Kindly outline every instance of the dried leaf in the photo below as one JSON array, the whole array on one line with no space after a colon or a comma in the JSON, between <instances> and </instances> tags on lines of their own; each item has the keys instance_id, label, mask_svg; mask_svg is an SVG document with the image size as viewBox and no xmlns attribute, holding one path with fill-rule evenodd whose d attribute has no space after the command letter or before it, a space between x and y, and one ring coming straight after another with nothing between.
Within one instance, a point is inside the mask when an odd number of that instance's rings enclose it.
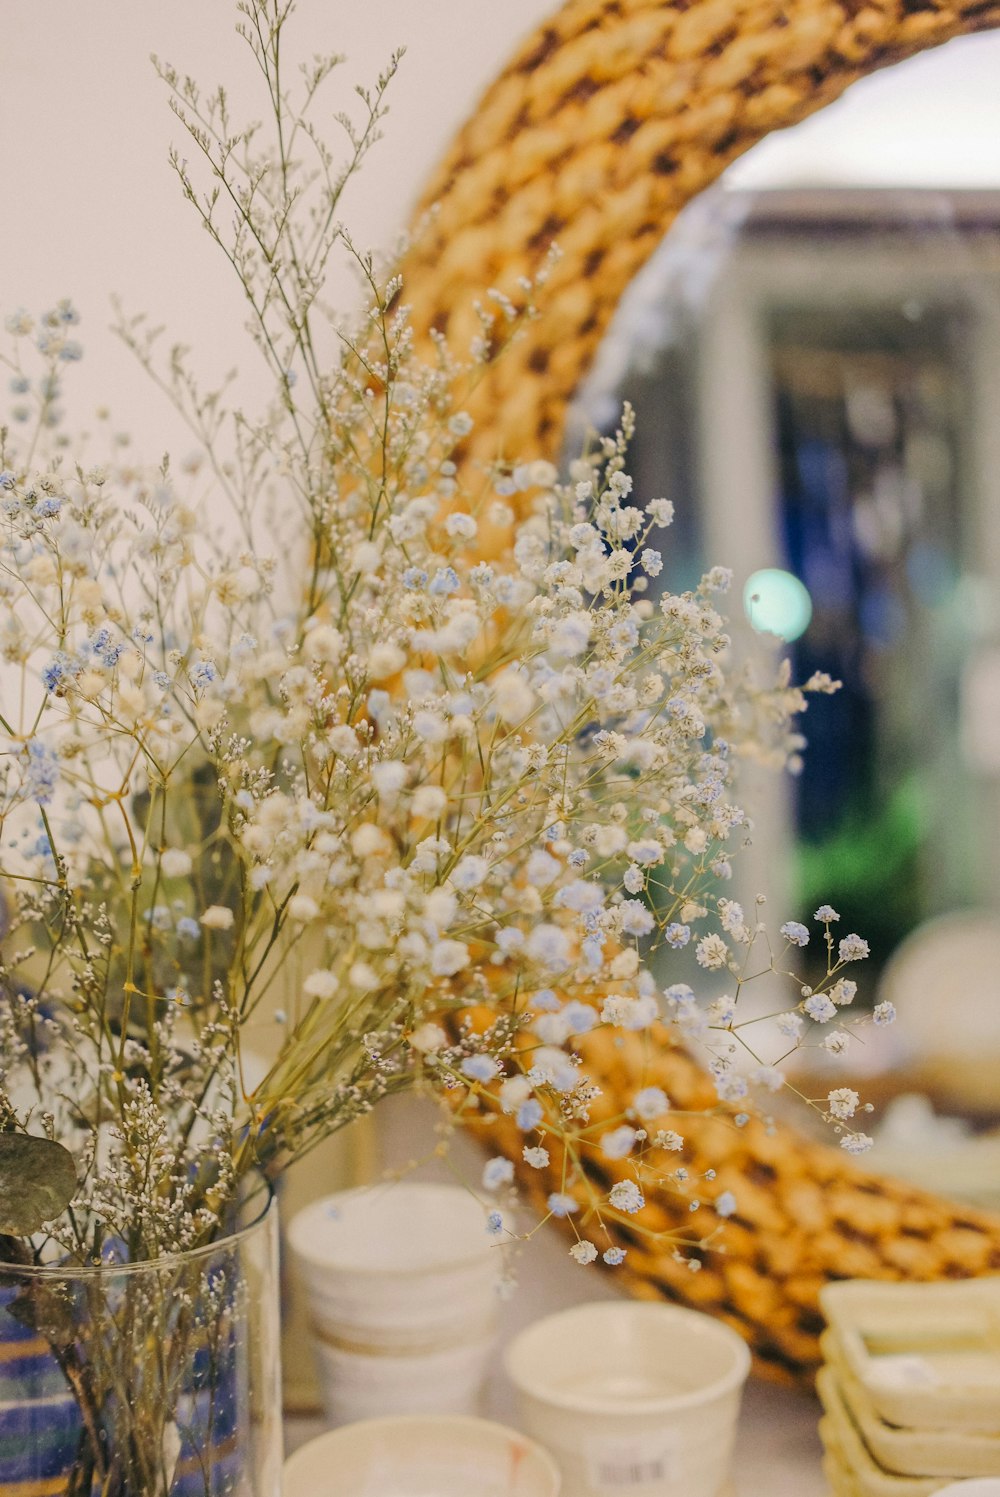
<instances>
[{"instance_id":1,"label":"dried leaf","mask_svg":"<svg viewBox=\"0 0 1000 1497\"><path fill-rule=\"evenodd\" d=\"M39 1137L16 1133L1 1133L0 1138L0 1233L16 1236L29 1235L60 1214L71 1201L77 1185L76 1170L72 1154L59 1143Z\"/></svg>"}]
</instances>

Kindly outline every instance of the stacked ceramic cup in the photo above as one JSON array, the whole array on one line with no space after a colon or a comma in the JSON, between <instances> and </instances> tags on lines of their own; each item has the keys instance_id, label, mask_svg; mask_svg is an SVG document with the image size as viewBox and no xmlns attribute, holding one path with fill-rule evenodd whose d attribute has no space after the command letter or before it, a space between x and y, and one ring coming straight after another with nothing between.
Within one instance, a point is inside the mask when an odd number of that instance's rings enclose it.
<instances>
[{"instance_id":1,"label":"stacked ceramic cup","mask_svg":"<svg viewBox=\"0 0 1000 1497\"><path fill-rule=\"evenodd\" d=\"M954 1490L966 1497L1000 1497L1000 1277L913 1285L850 1280L826 1286L820 1297L828 1325L821 1342L826 1363L817 1380L825 1414L820 1424L827 1478L836 1497L930 1497Z\"/></svg>"},{"instance_id":2,"label":"stacked ceramic cup","mask_svg":"<svg viewBox=\"0 0 1000 1497\"><path fill-rule=\"evenodd\" d=\"M295 1216L288 1229L289 1244L308 1299L326 1414L333 1425L385 1415L476 1415L496 1332L501 1252L487 1230L487 1214L470 1193L444 1184L402 1182L347 1191L316 1201Z\"/></svg>"}]
</instances>

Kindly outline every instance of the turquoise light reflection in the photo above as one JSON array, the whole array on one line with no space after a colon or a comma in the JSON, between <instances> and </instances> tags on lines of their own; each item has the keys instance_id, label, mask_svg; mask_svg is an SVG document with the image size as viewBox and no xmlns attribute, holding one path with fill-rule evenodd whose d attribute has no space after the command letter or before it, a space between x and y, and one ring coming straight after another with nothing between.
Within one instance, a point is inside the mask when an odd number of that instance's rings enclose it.
<instances>
[{"instance_id":1,"label":"turquoise light reflection","mask_svg":"<svg viewBox=\"0 0 1000 1497\"><path fill-rule=\"evenodd\" d=\"M812 617L813 608L809 592L801 581L791 573L781 569L771 568L754 572L746 582L743 595L744 609L749 620L755 630L775 635L786 641L795 640L805 631Z\"/></svg>"}]
</instances>

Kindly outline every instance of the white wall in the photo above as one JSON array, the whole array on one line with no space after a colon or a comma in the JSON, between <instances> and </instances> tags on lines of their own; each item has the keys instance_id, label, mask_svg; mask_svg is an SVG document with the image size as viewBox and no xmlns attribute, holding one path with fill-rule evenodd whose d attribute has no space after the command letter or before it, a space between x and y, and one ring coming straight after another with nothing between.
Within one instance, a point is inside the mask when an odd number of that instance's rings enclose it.
<instances>
[{"instance_id":1,"label":"white wall","mask_svg":"<svg viewBox=\"0 0 1000 1497\"><path fill-rule=\"evenodd\" d=\"M193 344L206 375L218 374L245 357L239 289L181 197L166 161L168 145L183 138L147 58L152 50L211 86L224 78L236 101L259 113L252 61L233 31L237 12L230 0L86 0L0 0L0 310L38 309L71 294L84 316L85 364L74 372L73 420L87 420L98 401L111 403L117 425L134 431L139 451L155 459L168 444L182 455L190 443L107 331L111 292L168 327L171 339ZM350 102L352 82L371 80L394 47L404 43L409 51L393 89L386 134L346 207L357 240L378 246L401 226L429 168L521 36L554 7L551 0L302 0L289 37L302 55L334 48L350 58L331 82L331 110ZM748 185L811 179L942 180L1000 183L1000 37L968 39L859 86L852 97L755 152L734 169ZM331 300L344 307L353 299L352 283L342 268L331 281Z\"/></svg>"},{"instance_id":2,"label":"white wall","mask_svg":"<svg viewBox=\"0 0 1000 1497\"><path fill-rule=\"evenodd\" d=\"M730 169L733 184L753 189L777 185L928 186L962 188L996 188L1000 180L1000 32L962 38L859 81L837 102L793 128L770 137Z\"/></svg>"},{"instance_id":3,"label":"white wall","mask_svg":"<svg viewBox=\"0 0 1000 1497\"><path fill-rule=\"evenodd\" d=\"M107 333L111 294L167 326L170 338L199 349L198 365L217 375L244 355L242 299L235 278L183 200L167 161L168 147L186 140L148 59L152 51L210 88L223 80L233 96L235 118L262 116L261 81L246 45L234 34L238 14L233 0L87 0L83 5L60 0L0 0L0 199L6 206L0 226L0 312L23 306L36 311L69 294L81 310L85 363L71 377L81 396L69 409L86 421L100 398L110 401L118 425L135 433L138 448L157 459L167 441L187 449L162 401L137 374L130 357ZM357 107L353 86L372 83L394 49L405 45L408 53L393 85L385 134L345 206L345 216L359 244L381 246L403 225L428 171L518 41L552 7L550 0L306 0L302 0L286 34L298 57L336 50L349 58L327 83L332 141L338 137L333 112ZM352 281L343 265L331 277L330 300L345 309L356 299Z\"/></svg>"}]
</instances>

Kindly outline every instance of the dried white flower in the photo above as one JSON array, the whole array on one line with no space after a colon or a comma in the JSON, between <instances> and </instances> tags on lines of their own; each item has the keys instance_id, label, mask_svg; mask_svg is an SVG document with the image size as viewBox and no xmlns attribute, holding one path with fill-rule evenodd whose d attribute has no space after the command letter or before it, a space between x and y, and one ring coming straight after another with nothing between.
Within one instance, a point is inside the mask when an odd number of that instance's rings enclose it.
<instances>
[{"instance_id":1,"label":"dried white flower","mask_svg":"<svg viewBox=\"0 0 1000 1497\"><path fill-rule=\"evenodd\" d=\"M231 929L234 923L234 913L232 909L224 906L212 905L205 909L200 918L201 925L208 929L225 931Z\"/></svg>"}]
</instances>

